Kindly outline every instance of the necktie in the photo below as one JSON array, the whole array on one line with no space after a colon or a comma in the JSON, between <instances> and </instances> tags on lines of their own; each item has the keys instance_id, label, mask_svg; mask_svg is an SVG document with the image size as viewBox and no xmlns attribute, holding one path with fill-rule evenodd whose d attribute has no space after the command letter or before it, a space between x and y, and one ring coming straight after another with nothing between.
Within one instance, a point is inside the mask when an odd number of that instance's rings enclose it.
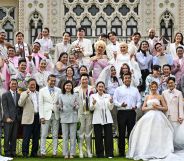
<instances>
[{"instance_id":1,"label":"necktie","mask_svg":"<svg viewBox=\"0 0 184 161\"><path fill-rule=\"evenodd\" d=\"M13 99L16 106L16 92L13 93Z\"/></svg>"},{"instance_id":2,"label":"necktie","mask_svg":"<svg viewBox=\"0 0 184 161\"><path fill-rule=\"evenodd\" d=\"M54 89L50 89L50 94L53 100L54 103L55 101L55 96Z\"/></svg>"}]
</instances>

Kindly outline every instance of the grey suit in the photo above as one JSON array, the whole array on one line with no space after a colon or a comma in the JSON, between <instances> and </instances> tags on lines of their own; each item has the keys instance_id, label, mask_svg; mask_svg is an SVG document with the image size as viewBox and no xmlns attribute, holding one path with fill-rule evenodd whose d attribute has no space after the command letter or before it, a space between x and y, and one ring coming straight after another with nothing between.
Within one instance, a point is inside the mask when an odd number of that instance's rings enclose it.
<instances>
[{"instance_id":1,"label":"grey suit","mask_svg":"<svg viewBox=\"0 0 184 161\"><path fill-rule=\"evenodd\" d=\"M6 156L14 156L16 152L16 142L18 129L18 125L20 121L21 117L21 109L18 105L18 101L20 96L17 92L16 95L16 102L15 104L12 95L10 91L8 91L2 95L2 103L4 114L3 113L4 128L4 132L5 136L4 141L4 151ZM9 118L13 120L13 122L9 123L5 120L7 120L7 118Z\"/></svg>"}]
</instances>

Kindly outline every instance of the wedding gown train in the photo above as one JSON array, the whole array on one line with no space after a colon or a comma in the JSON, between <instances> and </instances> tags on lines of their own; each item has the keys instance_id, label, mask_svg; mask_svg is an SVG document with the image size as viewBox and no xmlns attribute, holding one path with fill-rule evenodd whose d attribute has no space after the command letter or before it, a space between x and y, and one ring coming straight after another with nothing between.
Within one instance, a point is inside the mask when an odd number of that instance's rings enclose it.
<instances>
[{"instance_id":1,"label":"wedding gown train","mask_svg":"<svg viewBox=\"0 0 184 161\"><path fill-rule=\"evenodd\" d=\"M13 158L1 156L0 154L0 161L6 161L13 160Z\"/></svg>"}]
</instances>

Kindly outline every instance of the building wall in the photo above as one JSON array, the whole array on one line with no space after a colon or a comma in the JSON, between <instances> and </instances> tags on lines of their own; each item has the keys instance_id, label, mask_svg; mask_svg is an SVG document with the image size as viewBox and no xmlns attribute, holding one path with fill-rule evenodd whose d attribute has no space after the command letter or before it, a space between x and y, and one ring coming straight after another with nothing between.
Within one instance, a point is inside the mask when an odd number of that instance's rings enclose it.
<instances>
[{"instance_id":1,"label":"building wall","mask_svg":"<svg viewBox=\"0 0 184 161\"><path fill-rule=\"evenodd\" d=\"M73 36L75 36L76 32L75 30L82 25L86 27L89 32L87 33L90 38L96 37L100 32L100 30L108 33L112 29L118 32L120 38L124 39L130 35L130 33L136 31L133 29L127 29L127 23L132 26L136 26L137 30L141 33L143 37L146 36L149 28L155 28L158 36L164 33L160 33L160 23L163 18L166 26L167 21L172 20L173 24L172 37L177 31L184 32L184 0L116 0L0 0L0 8L11 7L15 7L15 16L13 20L8 15L6 19L0 20L0 27L2 27L5 22L9 18L14 27L13 31L14 35L17 30L24 32L25 36L25 41L31 42L30 35L31 31L30 28L30 24L31 18L33 21L36 28L39 20L41 21L42 27L46 26L50 28L50 34L55 42L61 41L62 34L65 30L72 31ZM168 15L163 16L166 11ZM131 16L133 20L130 21Z\"/></svg>"}]
</instances>

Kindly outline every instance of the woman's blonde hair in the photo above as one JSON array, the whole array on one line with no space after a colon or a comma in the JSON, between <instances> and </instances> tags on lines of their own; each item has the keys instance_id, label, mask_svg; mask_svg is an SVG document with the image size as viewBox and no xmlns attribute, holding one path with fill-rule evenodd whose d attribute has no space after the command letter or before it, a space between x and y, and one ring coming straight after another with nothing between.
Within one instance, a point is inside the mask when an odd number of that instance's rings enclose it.
<instances>
[{"instance_id":1,"label":"woman's blonde hair","mask_svg":"<svg viewBox=\"0 0 184 161\"><path fill-rule=\"evenodd\" d=\"M95 43L94 48L95 46L95 50L97 50L97 47L101 45L102 45L104 49L103 52L106 50L106 44L103 40L99 40Z\"/></svg>"}]
</instances>

